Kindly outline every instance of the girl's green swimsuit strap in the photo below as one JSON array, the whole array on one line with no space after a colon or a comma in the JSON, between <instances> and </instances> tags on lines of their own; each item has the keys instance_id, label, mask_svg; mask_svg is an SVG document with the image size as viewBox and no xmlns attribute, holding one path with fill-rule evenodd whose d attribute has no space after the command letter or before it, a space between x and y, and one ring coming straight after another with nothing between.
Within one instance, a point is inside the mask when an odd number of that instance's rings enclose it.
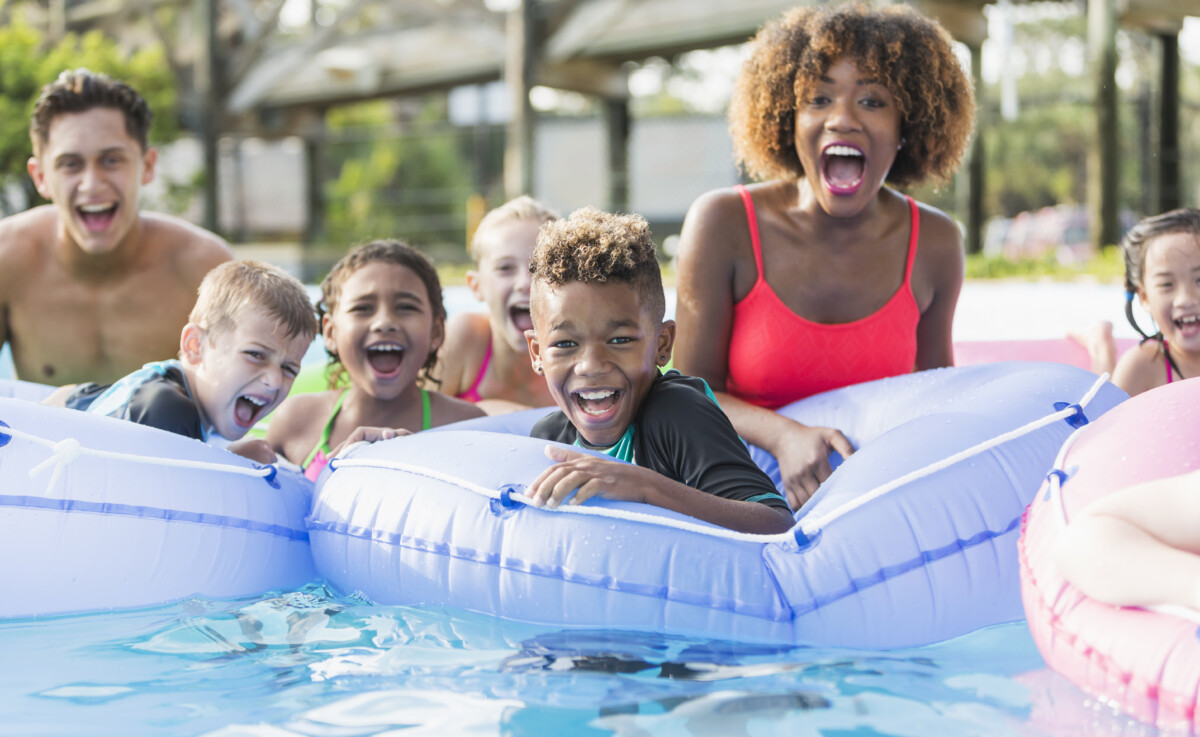
<instances>
[{"instance_id":1,"label":"girl's green swimsuit strap","mask_svg":"<svg viewBox=\"0 0 1200 737\"><path fill-rule=\"evenodd\" d=\"M342 407L347 391L343 391L339 396L322 432L320 441L302 465L305 472L305 476L314 481L328 462L332 450L329 445L329 441L333 425ZM422 417L421 430L428 430L432 427L431 415L432 417L430 395L428 391L420 389L422 409Z\"/></svg>"}]
</instances>

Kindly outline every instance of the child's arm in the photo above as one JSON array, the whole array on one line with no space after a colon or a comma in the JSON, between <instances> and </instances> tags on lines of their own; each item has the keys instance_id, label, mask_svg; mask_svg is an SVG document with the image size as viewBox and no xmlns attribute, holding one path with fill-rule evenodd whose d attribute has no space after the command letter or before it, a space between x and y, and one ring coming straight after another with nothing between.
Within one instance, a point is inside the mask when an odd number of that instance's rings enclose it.
<instances>
[{"instance_id":1,"label":"child's arm","mask_svg":"<svg viewBox=\"0 0 1200 737\"><path fill-rule=\"evenodd\" d=\"M834 428L807 426L786 417L776 412L753 405L729 394L719 391L714 386L714 393L739 435L747 441L770 452L778 463L788 504L798 510L833 472L828 456L835 451L847 459L854 451L853 446L841 431Z\"/></svg>"},{"instance_id":2,"label":"child's arm","mask_svg":"<svg viewBox=\"0 0 1200 737\"><path fill-rule=\"evenodd\" d=\"M1105 373L1113 374L1117 360L1117 349L1113 333L1113 324L1105 319L1069 330L1066 336L1087 350L1089 358L1091 371L1099 375Z\"/></svg>"},{"instance_id":3,"label":"child's arm","mask_svg":"<svg viewBox=\"0 0 1200 737\"><path fill-rule=\"evenodd\" d=\"M742 501L716 496L672 480L651 469L569 450L558 446L547 445L546 456L558 463L544 471L535 479L528 493L535 506L555 507L569 499L569 504L580 504L595 496L617 500L647 503L684 514L737 531L759 534L785 533L794 524L789 512L752 501Z\"/></svg>"},{"instance_id":4,"label":"child's arm","mask_svg":"<svg viewBox=\"0 0 1200 737\"><path fill-rule=\"evenodd\" d=\"M65 407L66 401L79 385L77 384L67 384L56 389L50 394L41 400L41 404L49 406L60 407Z\"/></svg>"},{"instance_id":5,"label":"child's arm","mask_svg":"<svg viewBox=\"0 0 1200 737\"><path fill-rule=\"evenodd\" d=\"M1056 545L1055 560L1064 576L1090 597L1120 606L1178 605L1200 610L1200 471L1127 487L1088 506L1074 518Z\"/></svg>"}]
</instances>

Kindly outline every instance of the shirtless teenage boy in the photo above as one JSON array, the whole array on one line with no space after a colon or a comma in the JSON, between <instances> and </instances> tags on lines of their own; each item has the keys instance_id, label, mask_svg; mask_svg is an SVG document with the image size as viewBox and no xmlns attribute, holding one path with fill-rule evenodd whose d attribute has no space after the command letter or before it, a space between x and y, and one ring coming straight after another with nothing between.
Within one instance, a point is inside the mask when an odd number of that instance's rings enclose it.
<instances>
[{"instance_id":1,"label":"shirtless teenage boy","mask_svg":"<svg viewBox=\"0 0 1200 737\"><path fill-rule=\"evenodd\" d=\"M139 188L152 181L158 152L146 145L152 114L141 95L126 85L85 69L64 72L42 91L31 121L32 156L26 165L38 192L52 203L0 220L0 345L9 342L18 378L56 385L84 382L111 383L150 361L169 358L178 350L178 337L195 302L197 287L209 269L233 257L228 245L216 235L174 217L138 211Z\"/></svg>"}]
</instances>

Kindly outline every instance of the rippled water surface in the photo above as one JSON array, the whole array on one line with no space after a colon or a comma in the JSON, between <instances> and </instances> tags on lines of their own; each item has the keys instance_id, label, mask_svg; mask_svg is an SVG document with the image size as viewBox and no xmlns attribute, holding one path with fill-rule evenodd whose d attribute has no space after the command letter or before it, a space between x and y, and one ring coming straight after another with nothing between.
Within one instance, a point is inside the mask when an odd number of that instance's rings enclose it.
<instances>
[{"instance_id":1,"label":"rippled water surface","mask_svg":"<svg viewBox=\"0 0 1200 737\"><path fill-rule=\"evenodd\" d=\"M1046 669L1023 623L994 627L948 643L904 651L872 652L766 646L617 631L566 631L503 623L491 617L433 609L373 606L312 584L305 589L242 600L194 600L143 610L0 623L0 650L7 665L0 676L0 733L39 735L259 735L263 737L391 735L855 735L1050 735L1149 734L1142 727L1116 716Z\"/></svg>"},{"instance_id":2,"label":"rippled water surface","mask_svg":"<svg viewBox=\"0 0 1200 737\"><path fill-rule=\"evenodd\" d=\"M371 606L316 585L242 600L193 600L137 611L0 622L0 731L0 735L232 735L337 737L433 735L747 735L830 736L1152 735L1155 731L1116 715L1046 668L1023 623L1000 626L932 647L886 652L773 647L619 631L567 631L510 624L486 616L432 609ZM955 325L958 339L1058 337L1070 326L1121 308L1119 289L1094 285L986 285L966 288ZM472 308L462 294L447 294L452 311ZM1019 336L1006 334L987 320L1020 326ZM8 374L4 352L0 350L0 377Z\"/></svg>"}]
</instances>

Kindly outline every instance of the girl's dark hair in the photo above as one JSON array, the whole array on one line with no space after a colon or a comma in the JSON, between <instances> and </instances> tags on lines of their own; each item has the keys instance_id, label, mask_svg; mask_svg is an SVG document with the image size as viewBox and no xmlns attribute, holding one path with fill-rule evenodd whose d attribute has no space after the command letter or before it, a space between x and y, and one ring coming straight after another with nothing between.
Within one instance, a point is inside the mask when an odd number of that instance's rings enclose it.
<instances>
[{"instance_id":1,"label":"girl's dark hair","mask_svg":"<svg viewBox=\"0 0 1200 737\"><path fill-rule=\"evenodd\" d=\"M1144 270L1145 266L1145 253L1151 241L1162 236L1178 233L1190 234L1200 243L1200 210L1192 208L1181 208L1142 220L1126 233L1121 245L1125 266L1126 303L1125 310L1128 323L1146 340L1157 340L1163 347L1163 352L1175 373L1183 375L1165 347L1161 330L1153 335L1146 333L1138 324L1133 313L1133 301L1135 294L1145 294Z\"/></svg>"},{"instance_id":2,"label":"girl's dark hair","mask_svg":"<svg viewBox=\"0 0 1200 737\"><path fill-rule=\"evenodd\" d=\"M381 239L356 246L336 263L321 284L322 296L317 305L318 320L323 323L324 316L336 310L343 286L350 276L364 266L377 262L398 264L414 272L424 284L432 311L433 322L445 324L446 314L439 277L435 268L429 258L408 244L392 239ZM338 356L327 348L329 359L326 371L329 388L345 387L349 382ZM437 348L431 350L422 366L422 380L440 383L429 374L437 360Z\"/></svg>"}]
</instances>

